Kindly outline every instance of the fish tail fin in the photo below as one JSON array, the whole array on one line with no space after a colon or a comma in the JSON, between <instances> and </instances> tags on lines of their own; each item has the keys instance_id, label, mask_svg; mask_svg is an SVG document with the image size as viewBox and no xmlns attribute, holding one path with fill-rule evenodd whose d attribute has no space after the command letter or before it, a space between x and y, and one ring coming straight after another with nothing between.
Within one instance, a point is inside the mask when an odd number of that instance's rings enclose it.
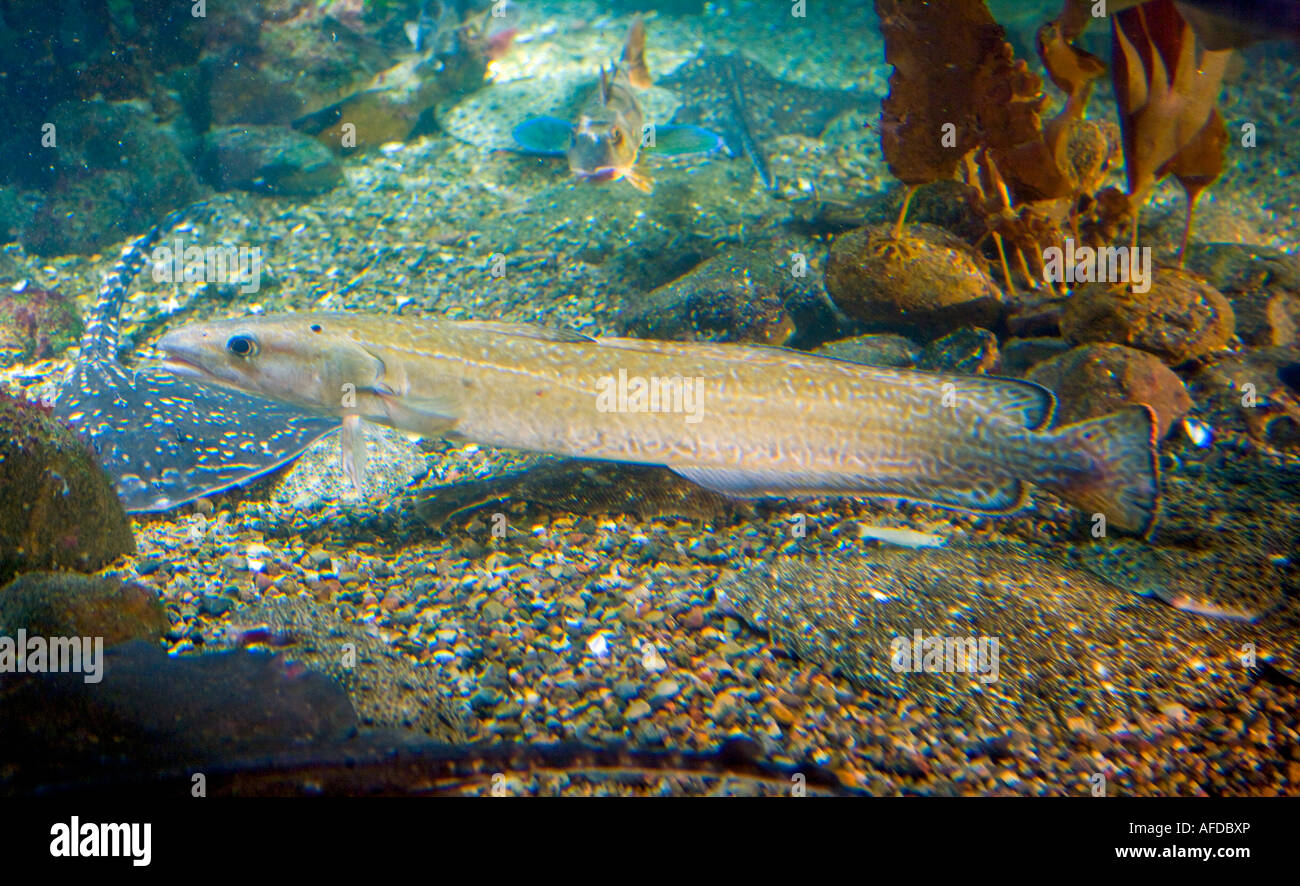
<instances>
[{"instance_id":1,"label":"fish tail fin","mask_svg":"<svg viewBox=\"0 0 1300 886\"><path fill-rule=\"evenodd\" d=\"M1055 445L1066 452L1083 454L1090 469L1056 477L1051 485L1064 499L1091 514L1103 514L1108 524L1124 532L1146 537L1152 531L1158 513L1159 487L1155 414L1147 405L1135 405L1105 416L1068 425L1051 432Z\"/></svg>"},{"instance_id":2,"label":"fish tail fin","mask_svg":"<svg viewBox=\"0 0 1300 886\"><path fill-rule=\"evenodd\" d=\"M620 64L627 74L631 85L640 89L649 88L652 84L652 79L645 61L645 30L643 22L639 17L631 26L622 56Z\"/></svg>"}]
</instances>

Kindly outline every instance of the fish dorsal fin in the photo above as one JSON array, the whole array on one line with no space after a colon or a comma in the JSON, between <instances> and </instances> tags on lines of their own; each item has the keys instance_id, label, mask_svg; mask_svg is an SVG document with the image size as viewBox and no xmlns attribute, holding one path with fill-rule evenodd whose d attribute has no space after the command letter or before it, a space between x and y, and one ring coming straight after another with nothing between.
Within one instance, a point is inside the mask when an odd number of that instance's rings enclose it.
<instances>
[{"instance_id":1,"label":"fish dorsal fin","mask_svg":"<svg viewBox=\"0 0 1300 886\"><path fill-rule=\"evenodd\" d=\"M568 329L549 327L534 324L497 321L457 321L456 325L465 329L480 330L505 335L532 339L540 341L567 343L594 343L595 339L584 334Z\"/></svg>"},{"instance_id":2,"label":"fish dorsal fin","mask_svg":"<svg viewBox=\"0 0 1300 886\"><path fill-rule=\"evenodd\" d=\"M643 22L639 17L631 26L621 58L621 64L626 71L631 85L639 89L649 88L653 83L645 61L645 31Z\"/></svg>"},{"instance_id":3,"label":"fish dorsal fin","mask_svg":"<svg viewBox=\"0 0 1300 886\"><path fill-rule=\"evenodd\" d=\"M600 99L602 106L608 104L610 92L610 84L617 71L616 66L611 66L608 72L602 64L599 73L600 79L599 83L600 93Z\"/></svg>"}]
</instances>

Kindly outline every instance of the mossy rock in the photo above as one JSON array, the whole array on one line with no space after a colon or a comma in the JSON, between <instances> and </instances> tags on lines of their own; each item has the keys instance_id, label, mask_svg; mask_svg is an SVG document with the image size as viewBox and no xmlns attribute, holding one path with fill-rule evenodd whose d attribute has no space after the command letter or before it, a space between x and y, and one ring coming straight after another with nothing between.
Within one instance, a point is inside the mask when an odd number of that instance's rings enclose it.
<instances>
[{"instance_id":1,"label":"mossy rock","mask_svg":"<svg viewBox=\"0 0 1300 886\"><path fill-rule=\"evenodd\" d=\"M45 190L47 197L25 226L20 239L25 251L42 256L92 253L148 229L166 213L197 200L203 193L174 135L156 123L150 114L128 102L87 101L62 103L49 113L57 135L57 150L48 151L55 178Z\"/></svg>"},{"instance_id":2,"label":"mossy rock","mask_svg":"<svg viewBox=\"0 0 1300 886\"><path fill-rule=\"evenodd\" d=\"M29 286L0 300L0 366L50 357L72 345L80 335L82 324L73 301L57 292Z\"/></svg>"},{"instance_id":3,"label":"mossy rock","mask_svg":"<svg viewBox=\"0 0 1300 886\"><path fill-rule=\"evenodd\" d=\"M199 164L200 173L211 185L222 190L239 189L253 192L303 198L313 197L328 192L343 181L342 167L332 152L315 139L286 127L249 125L219 128L207 134Z\"/></svg>"},{"instance_id":4,"label":"mossy rock","mask_svg":"<svg viewBox=\"0 0 1300 886\"><path fill-rule=\"evenodd\" d=\"M130 524L108 476L100 468L88 447L66 426L41 407L0 394L0 487L5 493L0 499L0 582L7 582L17 573L47 569L64 569L87 572L97 570L121 555L136 550Z\"/></svg>"},{"instance_id":5,"label":"mossy rock","mask_svg":"<svg viewBox=\"0 0 1300 886\"><path fill-rule=\"evenodd\" d=\"M1153 353L1172 365L1207 356L1226 347L1235 330L1235 316L1231 305L1221 293L1198 275L1177 268L1157 268L1150 289L1144 293L1133 292L1123 284L1090 283L1075 292L1065 304L1060 323L1063 336L1074 344L1103 342L1123 345Z\"/></svg>"},{"instance_id":6,"label":"mossy rock","mask_svg":"<svg viewBox=\"0 0 1300 886\"><path fill-rule=\"evenodd\" d=\"M156 592L138 583L125 584L116 580L65 572L32 572L20 576L0 590L0 635L14 636L21 628L29 635L52 637L87 636L102 637L107 647L133 640L159 641L169 626L169 620Z\"/></svg>"},{"instance_id":7,"label":"mossy rock","mask_svg":"<svg viewBox=\"0 0 1300 886\"><path fill-rule=\"evenodd\" d=\"M733 247L707 260L677 279L645 295L641 305L624 320L624 333L637 337L673 340L698 340L744 342L783 345L794 332L794 324L783 306L801 290L800 281L777 265L777 257L769 252L742 247Z\"/></svg>"},{"instance_id":8,"label":"mossy rock","mask_svg":"<svg viewBox=\"0 0 1300 886\"><path fill-rule=\"evenodd\" d=\"M832 245L825 272L826 291L839 308L874 331L888 331L931 340L968 325L996 329L1004 311L1000 290L982 266L983 262L966 243L946 231L926 224L907 225L902 236L894 238L892 226L871 226L851 231L839 237Z\"/></svg>"},{"instance_id":9,"label":"mossy rock","mask_svg":"<svg viewBox=\"0 0 1300 886\"><path fill-rule=\"evenodd\" d=\"M1181 379L1158 358L1149 353L1118 345L1099 344L1081 346L1039 363L1028 372L1026 379L1056 392L1059 402L1056 418L1057 426L1103 416L1131 404L1146 404L1156 412L1159 437L1166 436L1175 422L1192 410L1193 403Z\"/></svg>"}]
</instances>

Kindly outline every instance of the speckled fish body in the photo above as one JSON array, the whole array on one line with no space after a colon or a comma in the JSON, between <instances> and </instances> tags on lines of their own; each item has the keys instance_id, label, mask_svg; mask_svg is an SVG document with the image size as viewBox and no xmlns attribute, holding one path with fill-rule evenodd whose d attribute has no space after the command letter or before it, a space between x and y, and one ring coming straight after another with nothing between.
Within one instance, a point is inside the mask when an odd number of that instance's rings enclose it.
<instances>
[{"instance_id":1,"label":"speckled fish body","mask_svg":"<svg viewBox=\"0 0 1300 886\"><path fill-rule=\"evenodd\" d=\"M1151 411L1139 406L1086 422L1046 431L1056 402L1048 390L1021 381L866 366L777 348L605 338L508 323L460 322L330 313L252 317L184 327L159 340L171 370L184 377L235 388L346 419L345 424L361 418L426 435L458 437L481 444L598 459L664 465L703 486L733 496L861 495L921 501L975 512L1007 513L1024 505L1026 482L1041 485L1122 530L1145 533L1154 521L1158 487Z\"/></svg>"}]
</instances>

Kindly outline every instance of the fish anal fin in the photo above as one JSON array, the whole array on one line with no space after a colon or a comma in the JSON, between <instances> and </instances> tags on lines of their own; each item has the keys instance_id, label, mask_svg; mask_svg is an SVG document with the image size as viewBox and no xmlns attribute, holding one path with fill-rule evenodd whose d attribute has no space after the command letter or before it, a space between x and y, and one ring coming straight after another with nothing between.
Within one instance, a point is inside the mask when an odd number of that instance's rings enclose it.
<instances>
[{"instance_id":1,"label":"fish anal fin","mask_svg":"<svg viewBox=\"0 0 1300 886\"><path fill-rule=\"evenodd\" d=\"M745 498L769 496L836 495L899 499L981 514L1007 514L1021 509L1028 502L1028 493L1024 483L1015 479L994 484L960 486L933 482L918 477L896 476L868 476L839 473L759 471L719 468L681 467L669 465L671 470L707 489L732 497Z\"/></svg>"}]
</instances>

